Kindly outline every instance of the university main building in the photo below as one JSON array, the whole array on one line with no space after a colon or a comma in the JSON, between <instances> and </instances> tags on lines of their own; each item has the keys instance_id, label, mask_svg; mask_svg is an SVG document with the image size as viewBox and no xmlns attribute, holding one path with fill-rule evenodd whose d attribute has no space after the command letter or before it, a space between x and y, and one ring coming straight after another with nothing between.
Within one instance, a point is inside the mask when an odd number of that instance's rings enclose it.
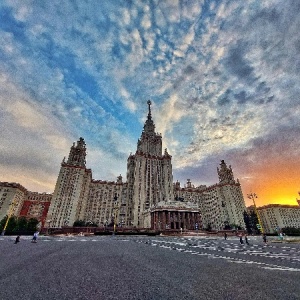
<instances>
[{"instance_id":1,"label":"university main building","mask_svg":"<svg viewBox=\"0 0 300 300\"><path fill-rule=\"evenodd\" d=\"M9 213L9 208L16 216L38 217L44 227L58 228L66 226L73 226L74 222L79 220L96 224L100 227L112 224L129 227L158 229L196 229L209 228L217 230L223 229L227 225L234 224L245 228L243 213L246 209L239 181L235 179L231 168L222 160L218 170L219 183L211 186L202 185L198 187L193 186L189 178L182 188L179 182L173 183L172 158L166 149L162 150L162 136L155 132L155 127L151 113L151 102L148 101L148 115L140 138L137 143L137 148L135 154L130 154L127 161L127 169L126 182L120 174L116 182L92 179L92 170L86 168L86 145L83 138L72 145L68 158L63 160L53 195L29 192L19 184L13 183L0 183L0 218ZM14 205L9 206L13 201Z\"/></svg>"}]
</instances>

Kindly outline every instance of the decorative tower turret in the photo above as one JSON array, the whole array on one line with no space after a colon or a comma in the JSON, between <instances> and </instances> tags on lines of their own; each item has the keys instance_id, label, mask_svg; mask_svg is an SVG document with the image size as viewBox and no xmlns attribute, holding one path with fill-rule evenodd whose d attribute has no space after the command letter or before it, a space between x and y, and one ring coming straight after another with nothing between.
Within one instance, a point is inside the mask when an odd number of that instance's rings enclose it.
<instances>
[{"instance_id":1,"label":"decorative tower turret","mask_svg":"<svg viewBox=\"0 0 300 300\"><path fill-rule=\"evenodd\" d=\"M218 167L217 170L219 178L219 182L222 184L235 183L234 177L233 174L230 164L228 168L224 160L221 160L220 169Z\"/></svg>"},{"instance_id":2,"label":"decorative tower turret","mask_svg":"<svg viewBox=\"0 0 300 300\"><path fill-rule=\"evenodd\" d=\"M77 145L75 145L75 141L73 144L70 150L69 156L67 162L68 165L76 166L81 167L85 167L86 165L86 145L84 140L81 136L78 142L77 140Z\"/></svg>"}]
</instances>

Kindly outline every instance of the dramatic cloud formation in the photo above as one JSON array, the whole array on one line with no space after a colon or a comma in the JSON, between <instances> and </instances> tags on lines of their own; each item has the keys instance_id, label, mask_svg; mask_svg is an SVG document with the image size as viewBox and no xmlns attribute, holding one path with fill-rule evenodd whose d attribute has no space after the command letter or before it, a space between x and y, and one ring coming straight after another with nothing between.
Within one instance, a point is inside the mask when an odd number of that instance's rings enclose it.
<instances>
[{"instance_id":1,"label":"dramatic cloud formation","mask_svg":"<svg viewBox=\"0 0 300 300\"><path fill-rule=\"evenodd\" d=\"M147 114L146 100L153 101L152 112L157 131L162 133L164 145L173 157L174 181L179 180L183 185L188 177L195 185L216 183L218 179L216 169L221 159L232 165L235 176L239 178L248 204L246 193L255 192L259 195L258 203L294 203L299 189L300 141L299 137L300 91L300 4L298 0L196 1L54 1L7 1L0 3L0 128L1 132L0 155L1 181L17 181L30 190L52 192L63 157L68 155L70 146L81 136L86 140L88 151L87 164L93 171L94 179L115 180L120 173L126 178L126 160L130 152L134 152Z\"/></svg>"}]
</instances>

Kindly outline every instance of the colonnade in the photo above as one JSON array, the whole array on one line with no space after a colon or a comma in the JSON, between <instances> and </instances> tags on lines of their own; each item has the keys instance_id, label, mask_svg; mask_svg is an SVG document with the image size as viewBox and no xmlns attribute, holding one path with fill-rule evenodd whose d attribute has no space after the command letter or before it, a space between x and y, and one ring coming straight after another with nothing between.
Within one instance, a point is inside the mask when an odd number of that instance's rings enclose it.
<instances>
[{"instance_id":1,"label":"colonnade","mask_svg":"<svg viewBox=\"0 0 300 300\"><path fill-rule=\"evenodd\" d=\"M184 230L191 230L198 229L202 228L201 223L200 213L197 211L181 211L167 210L156 210L151 213L151 228L158 230L173 229L178 229L182 228Z\"/></svg>"}]
</instances>

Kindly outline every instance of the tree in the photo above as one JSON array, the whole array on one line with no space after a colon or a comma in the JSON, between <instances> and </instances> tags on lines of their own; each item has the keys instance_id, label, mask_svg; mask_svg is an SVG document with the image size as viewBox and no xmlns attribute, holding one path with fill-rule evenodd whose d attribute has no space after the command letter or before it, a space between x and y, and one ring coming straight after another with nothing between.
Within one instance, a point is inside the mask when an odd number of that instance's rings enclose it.
<instances>
[{"instance_id":1,"label":"tree","mask_svg":"<svg viewBox=\"0 0 300 300\"><path fill-rule=\"evenodd\" d=\"M8 216L6 215L0 222L0 229L2 233L3 230Z\"/></svg>"},{"instance_id":2,"label":"tree","mask_svg":"<svg viewBox=\"0 0 300 300\"><path fill-rule=\"evenodd\" d=\"M251 223L250 222L250 218L247 212L245 210L243 213L244 222L246 227L247 232L250 234L252 233Z\"/></svg>"},{"instance_id":3,"label":"tree","mask_svg":"<svg viewBox=\"0 0 300 300\"><path fill-rule=\"evenodd\" d=\"M286 228L282 228L282 233L287 234L285 235L298 236L300 235L300 228L290 227L284 227Z\"/></svg>"},{"instance_id":4,"label":"tree","mask_svg":"<svg viewBox=\"0 0 300 300\"><path fill-rule=\"evenodd\" d=\"M85 226L88 227L98 227L98 224L97 224L93 222L87 221L89 222L86 222Z\"/></svg>"},{"instance_id":5,"label":"tree","mask_svg":"<svg viewBox=\"0 0 300 300\"><path fill-rule=\"evenodd\" d=\"M16 230L17 231L27 231L28 226L28 222L26 218L24 217L20 217L17 219Z\"/></svg>"},{"instance_id":6,"label":"tree","mask_svg":"<svg viewBox=\"0 0 300 300\"><path fill-rule=\"evenodd\" d=\"M8 224L7 222L6 232L15 233L21 232L22 234L28 232L32 233L32 232L37 230L37 226L39 222L36 218L32 218L28 220L24 217L17 218L17 217L13 215L9 219ZM7 220L7 216L5 216L0 222L0 231L3 231L4 228Z\"/></svg>"},{"instance_id":7,"label":"tree","mask_svg":"<svg viewBox=\"0 0 300 300\"><path fill-rule=\"evenodd\" d=\"M207 227L207 231L211 231L212 229L212 227L210 223L208 223Z\"/></svg>"},{"instance_id":8,"label":"tree","mask_svg":"<svg viewBox=\"0 0 300 300\"><path fill-rule=\"evenodd\" d=\"M85 227L86 226L86 222L82 220L76 220L73 225L75 227Z\"/></svg>"},{"instance_id":9,"label":"tree","mask_svg":"<svg viewBox=\"0 0 300 300\"><path fill-rule=\"evenodd\" d=\"M39 221L35 218L30 218L28 221L27 226L27 230L30 231L37 231L37 226L39 223Z\"/></svg>"},{"instance_id":10,"label":"tree","mask_svg":"<svg viewBox=\"0 0 300 300\"><path fill-rule=\"evenodd\" d=\"M14 215L10 217L9 220L7 224L6 231L8 232L12 232L16 231L17 225L17 219Z\"/></svg>"},{"instance_id":11,"label":"tree","mask_svg":"<svg viewBox=\"0 0 300 300\"><path fill-rule=\"evenodd\" d=\"M255 234L259 234L262 232L257 228L257 224L259 224L258 216L257 215L254 210L250 212L249 219L250 226L252 230L252 232L257 233Z\"/></svg>"}]
</instances>

